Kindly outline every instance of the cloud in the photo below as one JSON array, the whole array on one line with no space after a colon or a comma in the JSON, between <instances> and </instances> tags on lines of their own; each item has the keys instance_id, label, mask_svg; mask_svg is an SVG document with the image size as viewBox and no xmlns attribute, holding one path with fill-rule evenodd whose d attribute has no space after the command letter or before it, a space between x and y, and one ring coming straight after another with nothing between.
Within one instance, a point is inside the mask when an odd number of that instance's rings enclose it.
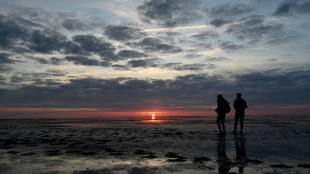
<instances>
[{"instance_id":1,"label":"cloud","mask_svg":"<svg viewBox=\"0 0 310 174\"><path fill-rule=\"evenodd\" d=\"M138 52L133 50L122 50L118 52L118 56L119 56L123 58L135 58L148 57L148 55L143 53Z\"/></svg>"},{"instance_id":2,"label":"cloud","mask_svg":"<svg viewBox=\"0 0 310 174\"><path fill-rule=\"evenodd\" d=\"M252 15L247 17L246 17L239 20L238 21L237 23L229 25L226 31L227 33L231 33L232 34L237 38L243 40L245 39L250 40L251 43L255 43L265 38L270 39L275 36L278 35L276 34L283 31L283 26L274 22L266 22L264 18L264 16L258 15Z\"/></svg>"},{"instance_id":3,"label":"cloud","mask_svg":"<svg viewBox=\"0 0 310 174\"><path fill-rule=\"evenodd\" d=\"M147 61L142 59L140 60L132 60L128 62L128 66L129 65L132 67L147 67L148 65Z\"/></svg>"},{"instance_id":4,"label":"cloud","mask_svg":"<svg viewBox=\"0 0 310 174\"><path fill-rule=\"evenodd\" d=\"M134 68L139 67L145 67L143 68L151 67L155 67L159 66L155 63L161 59L155 58L150 58L148 59L144 59L132 60L128 62L128 65Z\"/></svg>"},{"instance_id":5,"label":"cloud","mask_svg":"<svg viewBox=\"0 0 310 174\"><path fill-rule=\"evenodd\" d=\"M276 10L273 14L277 16L286 15L291 15L296 13L299 14L310 14L310 2L307 2L299 4L295 2L287 1L284 2L280 4L279 5Z\"/></svg>"},{"instance_id":6,"label":"cloud","mask_svg":"<svg viewBox=\"0 0 310 174\"><path fill-rule=\"evenodd\" d=\"M6 7L9 9L9 14L15 16L22 16L22 17L32 21L35 21L40 23L42 22L46 22L50 19L53 19L54 17L52 14L52 13L46 11L46 10L39 8L35 8L19 5L11 5Z\"/></svg>"},{"instance_id":7,"label":"cloud","mask_svg":"<svg viewBox=\"0 0 310 174\"><path fill-rule=\"evenodd\" d=\"M20 24L18 24L15 17L8 16L2 15L0 13L0 29L1 27L0 34L0 47L5 48L11 48L15 46L17 46L17 39L25 40L26 39L29 37L29 30L25 28Z\"/></svg>"},{"instance_id":8,"label":"cloud","mask_svg":"<svg viewBox=\"0 0 310 174\"><path fill-rule=\"evenodd\" d=\"M58 51L58 52L62 49L64 45L67 40L67 37L64 35L56 31L50 30L47 29L47 30L40 31L42 30L34 30L31 35L31 39L30 40L32 45L29 47L33 50L37 52L44 53L52 53L52 51Z\"/></svg>"},{"instance_id":9,"label":"cloud","mask_svg":"<svg viewBox=\"0 0 310 174\"><path fill-rule=\"evenodd\" d=\"M201 57L202 57L202 55L196 54L187 54L183 57L190 59Z\"/></svg>"},{"instance_id":10,"label":"cloud","mask_svg":"<svg viewBox=\"0 0 310 174\"><path fill-rule=\"evenodd\" d=\"M24 83L25 83L29 84L30 82L33 86L42 85L46 85L51 84L56 85L57 82L58 86L60 84L58 79L54 79L53 77L58 77L65 76L66 74L65 72L57 70L46 70L46 72L17 72L10 76L10 81L13 82L14 86L17 87Z\"/></svg>"},{"instance_id":11,"label":"cloud","mask_svg":"<svg viewBox=\"0 0 310 174\"><path fill-rule=\"evenodd\" d=\"M236 17L245 14L247 14L253 11L253 8L252 8L245 4L231 4L227 3L225 4L221 4L215 7L209 8L206 9L206 11L210 17L215 18L219 18Z\"/></svg>"},{"instance_id":12,"label":"cloud","mask_svg":"<svg viewBox=\"0 0 310 174\"><path fill-rule=\"evenodd\" d=\"M175 40L178 39L180 39L178 38L182 35L181 33L173 32L159 32L155 34L159 35L158 36L158 38L162 39L164 42L172 44L175 44Z\"/></svg>"},{"instance_id":13,"label":"cloud","mask_svg":"<svg viewBox=\"0 0 310 174\"><path fill-rule=\"evenodd\" d=\"M164 42L160 39L156 38L144 38L143 40L139 42L127 43L127 45L140 48L146 51L147 52L164 53L176 53L184 51L181 48L174 46L163 43Z\"/></svg>"},{"instance_id":14,"label":"cloud","mask_svg":"<svg viewBox=\"0 0 310 174\"><path fill-rule=\"evenodd\" d=\"M140 29L132 28L126 26L118 25L111 25L104 28L104 32L103 34L107 36L110 39L120 41L126 41L139 39L145 37L147 34L141 30Z\"/></svg>"},{"instance_id":15,"label":"cloud","mask_svg":"<svg viewBox=\"0 0 310 174\"><path fill-rule=\"evenodd\" d=\"M0 72L3 73L7 73L13 70L14 69L9 66L4 64L1 64L0 68Z\"/></svg>"},{"instance_id":16,"label":"cloud","mask_svg":"<svg viewBox=\"0 0 310 174\"><path fill-rule=\"evenodd\" d=\"M0 53L0 64L13 64L16 62L14 61L16 60L12 59L9 58L10 54L4 53Z\"/></svg>"},{"instance_id":17,"label":"cloud","mask_svg":"<svg viewBox=\"0 0 310 174\"><path fill-rule=\"evenodd\" d=\"M83 56L66 56L64 59L70 62L72 62L76 65L93 66L97 66L110 67L112 65L111 62L105 60L101 60L93 59ZM58 59L56 62L58 63L59 62ZM60 61L61 62L62 62L62 60Z\"/></svg>"},{"instance_id":18,"label":"cloud","mask_svg":"<svg viewBox=\"0 0 310 174\"><path fill-rule=\"evenodd\" d=\"M61 65L64 60L65 59L55 57L51 57L49 60L50 64L55 65Z\"/></svg>"},{"instance_id":19,"label":"cloud","mask_svg":"<svg viewBox=\"0 0 310 174\"><path fill-rule=\"evenodd\" d=\"M73 31L86 31L93 30L95 29L103 26L103 24L97 23L84 19L72 18L74 19L66 19L62 21L62 25L66 30Z\"/></svg>"},{"instance_id":20,"label":"cloud","mask_svg":"<svg viewBox=\"0 0 310 174\"><path fill-rule=\"evenodd\" d=\"M288 71L279 71L265 71L253 73L232 75L233 81L227 81L226 78L220 75L196 74L191 74L183 76L179 76L174 79L168 80L160 80L152 79L142 80L131 78L101 79L90 78L76 79L64 84L59 84L56 86L39 86L35 84L25 85L15 89L0 89L0 107L22 107L93 107L108 108L120 110L133 109L144 109L150 107L157 107L178 106L182 107L212 105L216 104L216 94L221 93L232 102L236 92L242 92L244 96L251 105L260 104L299 104L310 103L310 96L308 88L310 84L310 71L302 71L298 70ZM20 75L12 77L15 81L21 81L30 75ZM39 79L49 74L33 74L29 80L34 79Z\"/></svg>"},{"instance_id":21,"label":"cloud","mask_svg":"<svg viewBox=\"0 0 310 174\"><path fill-rule=\"evenodd\" d=\"M294 71L284 72L279 71L271 72L273 71L268 71L257 73L253 73L241 75L235 75L236 81L236 88L245 91L250 94L253 99L253 102L263 104L290 104L292 103L297 104L308 103L310 102L309 93L306 89L308 85L310 85L310 71L302 71L296 70L298 71Z\"/></svg>"},{"instance_id":22,"label":"cloud","mask_svg":"<svg viewBox=\"0 0 310 174\"><path fill-rule=\"evenodd\" d=\"M210 23L212 25L216 27L220 27L224 25L233 22L231 21L219 19L213 19L215 20L211 20Z\"/></svg>"},{"instance_id":23,"label":"cloud","mask_svg":"<svg viewBox=\"0 0 310 174\"><path fill-rule=\"evenodd\" d=\"M43 58L30 58L41 64L49 64L49 61Z\"/></svg>"},{"instance_id":24,"label":"cloud","mask_svg":"<svg viewBox=\"0 0 310 174\"><path fill-rule=\"evenodd\" d=\"M111 44L98 47L98 45L91 45L95 47L104 51L85 50L79 45L68 39L67 36L56 30L59 28L49 28L50 26L46 27L40 24L28 20L18 16L14 15L0 15L0 28L1 26L0 35L0 48L6 49L11 51L15 53L26 53L24 52L32 53L36 52L38 53L49 54L57 52L63 54L88 55L91 53L96 52L96 54L99 54L104 57L108 55L111 57L113 56L112 52L114 47ZM81 44L82 39L75 41ZM112 50L106 53L108 49ZM36 19L36 15L35 16L32 18ZM103 42L99 43L103 45ZM114 54L114 59L116 57ZM81 46L85 46L85 44Z\"/></svg>"},{"instance_id":25,"label":"cloud","mask_svg":"<svg viewBox=\"0 0 310 174\"><path fill-rule=\"evenodd\" d=\"M211 62L227 61L231 60L231 59L224 57L208 57L206 60L206 61Z\"/></svg>"},{"instance_id":26,"label":"cloud","mask_svg":"<svg viewBox=\"0 0 310 174\"><path fill-rule=\"evenodd\" d=\"M77 35L73 37L74 42L78 43L81 48L86 52L94 53L95 54L99 54L102 58L103 60L108 61L117 61L121 59L116 55L115 56L114 52L116 49L113 45L107 42L100 38L98 38L92 35Z\"/></svg>"},{"instance_id":27,"label":"cloud","mask_svg":"<svg viewBox=\"0 0 310 174\"><path fill-rule=\"evenodd\" d=\"M221 27L222 25L234 22L235 20L242 16L252 12L253 10L254 9L245 4L233 4L228 3L224 4L221 4L215 7L205 9L207 14L211 19L210 24L216 27Z\"/></svg>"},{"instance_id":28,"label":"cloud","mask_svg":"<svg viewBox=\"0 0 310 174\"><path fill-rule=\"evenodd\" d=\"M214 69L216 66L212 64L200 64L202 63L190 64L174 63L167 63L161 66L164 68L166 68L173 69L179 71L201 71L207 68L208 69Z\"/></svg>"},{"instance_id":29,"label":"cloud","mask_svg":"<svg viewBox=\"0 0 310 174\"><path fill-rule=\"evenodd\" d=\"M193 35L191 37L195 38L199 40L215 39L215 38L219 37L219 34L217 32L211 31L206 31L199 34Z\"/></svg>"},{"instance_id":30,"label":"cloud","mask_svg":"<svg viewBox=\"0 0 310 174\"><path fill-rule=\"evenodd\" d=\"M59 65L60 65L66 60L62 58L52 57L48 59L42 58L33 57L29 57L29 59L33 60L38 63L43 64Z\"/></svg>"},{"instance_id":31,"label":"cloud","mask_svg":"<svg viewBox=\"0 0 310 174\"><path fill-rule=\"evenodd\" d=\"M0 75L0 83L1 85L5 85L6 78L4 76ZM1 67L0 69L1 70ZM1 72L2 71L0 71L0 72Z\"/></svg>"},{"instance_id":32,"label":"cloud","mask_svg":"<svg viewBox=\"0 0 310 174\"><path fill-rule=\"evenodd\" d=\"M68 61L70 61L77 65L95 66L99 66L100 65L99 61L95 59L91 59L87 57L81 56L68 56L64 58Z\"/></svg>"},{"instance_id":33,"label":"cloud","mask_svg":"<svg viewBox=\"0 0 310 174\"><path fill-rule=\"evenodd\" d=\"M137 8L138 11L142 20L143 21L147 23L151 23L155 22L163 26L170 27L189 23L199 19L203 17L200 12L200 10L201 0L190 0L192 1L184 0L153 0L146 2L145 3Z\"/></svg>"},{"instance_id":34,"label":"cloud","mask_svg":"<svg viewBox=\"0 0 310 174\"><path fill-rule=\"evenodd\" d=\"M241 49L245 47L244 46L235 44L230 41L225 41L221 42L219 46L220 46L221 49L228 51L236 51Z\"/></svg>"},{"instance_id":35,"label":"cloud","mask_svg":"<svg viewBox=\"0 0 310 174\"><path fill-rule=\"evenodd\" d=\"M111 65L111 67L112 67L116 70L130 70L130 68L126 65L119 65L115 64L117 65Z\"/></svg>"}]
</instances>

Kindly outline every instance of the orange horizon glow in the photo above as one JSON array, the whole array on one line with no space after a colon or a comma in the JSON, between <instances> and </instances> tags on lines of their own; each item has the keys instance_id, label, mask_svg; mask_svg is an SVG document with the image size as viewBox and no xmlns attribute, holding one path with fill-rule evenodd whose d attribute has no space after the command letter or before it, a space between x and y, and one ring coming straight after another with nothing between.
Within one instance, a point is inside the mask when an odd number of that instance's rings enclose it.
<instances>
[{"instance_id":1,"label":"orange horizon glow","mask_svg":"<svg viewBox=\"0 0 310 174\"><path fill-rule=\"evenodd\" d=\"M159 116L216 116L216 113L214 111L215 106L200 106L196 107L182 107L164 108L164 107L156 109L157 108L142 110L129 110L121 111L116 109L108 108L44 108L10 107L6 107L0 108L0 118L87 118L94 117L98 118L103 117L111 117L115 118L120 117L150 117L150 115L153 120L153 113L154 115L154 119ZM310 105L257 105L253 106L246 110L247 115L300 115L307 115L310 111ZM234 110L227 114L229 116L234 115Z\"/></svg>"}]
</instances>

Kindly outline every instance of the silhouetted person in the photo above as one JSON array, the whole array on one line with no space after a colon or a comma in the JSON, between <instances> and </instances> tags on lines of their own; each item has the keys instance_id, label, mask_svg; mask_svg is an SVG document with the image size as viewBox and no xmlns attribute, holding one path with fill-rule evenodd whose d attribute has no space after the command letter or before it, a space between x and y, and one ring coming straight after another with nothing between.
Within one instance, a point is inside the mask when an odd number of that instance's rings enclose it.
<instances>
[{"instance_id":1,"label":"silhouetted person","mask_svg":"<svg viewBox=\"0 0 310 174\"><path fill-rule=\"evenodd\" d=\"M239 173L243 173L244 169L247 164L246 150L245 147L244 139L243 137L241 138L235 138L235 142L236 154L237 155L235 161L235 162L239 169Z\"/></svg>"},{"instance_id":2,"label":"silhouetted person","mask_svg":"<svg viewBox=\"0 0 310 174\"><path fill-rule=\"evenodd\" d=\"M230 111L228 111L229 105L229 103L225 100L221 94L220 93L217 97L217 102L218 104L216 109L214 110L216 111L218 115L217 116L217 124L220 132L219 135L225 135L225 123L224 125L226 113Z\"/></svg>"},{"instance_id":3,"label":"silhouetted person","mask_svg":"<svg viewBox=\"0 0 310 174\"><path fill-rule=\"evenodd\" d=\"M219 169L218 170L220 174L228 173L231 168L231 164L232 164L231 160L227 157L226 153L225 144L225 138L220 138L219 143L218 141L217 151L218 155L218 159L217 161L219 165Z\"/></svg>"},{"instance_id":4,"label":"silhouetted person","mask_svg":"<svg viewBox=\"0 0 310 174\"><path fill-rule=\"evenodd\" d=\"M243 132L243 125L245 113L245 109L247 108L247 104L245 100L241 98L241 93L237 93L237 100L236 98L234 102L235 114L235 120L234 129L233 133L236 134L238 122L240 118L240 129L241 127L240 134L244 133Z\"/></svg>"}]
</instances>

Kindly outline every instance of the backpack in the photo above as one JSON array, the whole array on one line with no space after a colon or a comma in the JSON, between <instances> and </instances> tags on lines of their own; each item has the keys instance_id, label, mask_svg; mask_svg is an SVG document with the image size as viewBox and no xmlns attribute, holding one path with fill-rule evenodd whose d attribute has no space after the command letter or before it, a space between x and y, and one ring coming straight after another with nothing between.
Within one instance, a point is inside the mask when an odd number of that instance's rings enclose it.
<instances>
[{"instance_id":1,"label":"backpack","mask_svg":"<svg viewBox=\"0 0 310 174\"><path fill-rule=\"evenodd\" d=\"M231 109L228 102L226 100L227 103L226 104L225 113L229 113Z\"/></svg>"},{"instance_id":2,"label":"backpack","mask_svg":"<svg viewBox=\"0 0 310 174\"><path fill-rule=\"evenodd\" d=\"M228 105L226 109L225 113L229 113L231 109L229 105Z\"/></svg>"}]
</instances>

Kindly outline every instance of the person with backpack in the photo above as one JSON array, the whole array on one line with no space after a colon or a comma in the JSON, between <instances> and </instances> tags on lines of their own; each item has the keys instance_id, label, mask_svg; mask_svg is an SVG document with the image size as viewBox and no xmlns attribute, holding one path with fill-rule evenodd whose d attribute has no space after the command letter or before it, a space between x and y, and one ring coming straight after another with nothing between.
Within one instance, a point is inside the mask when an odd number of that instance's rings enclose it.
<instances>
[{"instance_id":1,"label":"person with backpack","mask_svg":"<svg viewBox=\"0 0 310 174\"><path fill-rule=\"evenodd\" d=\"M243 124L245 113L245 109L247 108L247 104L245 100L241 98L241 93L237 93L237 100L236 98L234 102L235 114L235 120L234 129L233 133L236 134L237 129L237 125L240 118L240 125L241 131L240 129L240 134L243 134Z\"/></svg>"},{"instance_id":2,"label":"person with backpack","mask_svg":"<svg viewBox=\"0 0 310 174\"><path fill-rule=\"evenodd\" d=\"M229 103L228 104L227 99L226 101L220 93L217 97L217 102L218 104L216 109L214 110L216 111L218 115L217 116L217 123L219 130L220 131L218 135L223 135L224 137L226 133L225 132L225 123L224 125L226 113L230 112L230 108Z\"/></svg>"}]
</instances>

